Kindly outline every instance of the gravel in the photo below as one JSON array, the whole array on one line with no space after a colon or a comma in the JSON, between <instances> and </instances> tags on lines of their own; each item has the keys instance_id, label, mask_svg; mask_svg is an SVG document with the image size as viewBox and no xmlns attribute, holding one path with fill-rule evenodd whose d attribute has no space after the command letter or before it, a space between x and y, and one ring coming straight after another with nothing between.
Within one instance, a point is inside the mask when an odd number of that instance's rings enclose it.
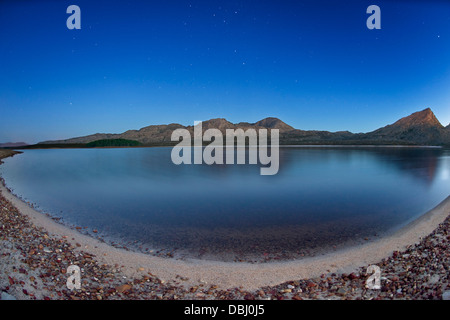
<instances>
[{"instance_id":1,"label":"gravel","mask_svg":"<svg viewBox=\"0 0 450 320\"><path fill-rule=\"evenodd\" d=\"M171 282L162 281L149 272L143 276L136 278L128 278L121 270L121 266L100 264L94 256L69 243L64 237L51 236L42 228L36 227L7 200L0 194L0 285L1 299L63 300L67 299L82 300L137 300L141 299L170 300L276 300L347 299L357 300L402 299L450 299L449 274L450 257L449 242L450 216L432 233L423 239L420 243L410 246L403 252L395 251L392 255L376 264L381 269L381 289L377 290L366 288L366 282L370 274L366 274L367 266L362 267L349 274L341 273L327 273L315 278L293 280L274 286L261 287L250 291L240 287L220 289L217 285L200 281L197 285L186 284L188 279L179 276ZM81 288L70 290L67 286L67 268L71 265L81 266Z\"/></svg>"}]
</instances>

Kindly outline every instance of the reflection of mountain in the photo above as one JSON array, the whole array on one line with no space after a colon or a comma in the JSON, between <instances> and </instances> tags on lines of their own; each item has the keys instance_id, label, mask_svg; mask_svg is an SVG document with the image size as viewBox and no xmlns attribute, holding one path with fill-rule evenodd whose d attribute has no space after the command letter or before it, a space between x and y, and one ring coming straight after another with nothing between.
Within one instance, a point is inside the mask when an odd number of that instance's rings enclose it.
<instances>
[{"instance_id":1,"label":"reflection of mountain","mask_svg":"<svg viewBox=\"0 0 450 320\"><path fill-rule=\"evenodd\" d=\"M242 122L234 124L224 119L213 119L202 122L203 130L213 128L220 129L224 134L226 129L234 129L241 128L245 130L250 128L257 129L280 129L280 144L316 144L342 145L363 144L377 145L381 144L422 145L450 145L450 126L444 127L436 118L429 108L403 118L392 124L368 133L361 133L355 134L347 131L335 132L308 130L308 131L296 129L276 118L267 118L255 123ZM136 140L145 145L166 144L164 145L174 144L171 140L171 135L174 130L180 128L185 128L193 133L193 126L183 126L179 124L170 124L168 125L153 125L137 130L129 130L120 134L111 134L99 133L87 136L63 140L42 142L38 146L45 144L83 144L102 139L119 139Z\"/></svg>"},{"instance_id":2,"label":"reflection of mountain","mask_svg":"<svg viewBox=\"0 0 450 320\"><path fill-rule=\"evenodd\" d=\"M439 159L443 152L441 148L377 148L375 151L379 160L384 162L388 166L396 169L408 174L424 183L431 184L435 177L439 166Z\"/></svg>"},{"instance_id":3,"label":"reflection of mountain","mask_svg":"<svg viewBox=\"0 0 450 320\"><path fill-rule=\"evenodd\" d=\"M290 148L288 147L280 149L280 175L282 171L294 161L298 164L298 162L304 162L306 167L310 163L315 163L337 161L351 163L354 157L367 157L368 160L375 161L388 169L394 169L410 176L422 183L431 184L436 176L439 165L439 161L444 151L440 148L396 147L352 147L312 147ZM295 157L293 149L303 153L301 157ZM322 152L325 150L329 150L329 152Z\"/></svg>"}]
</instances>

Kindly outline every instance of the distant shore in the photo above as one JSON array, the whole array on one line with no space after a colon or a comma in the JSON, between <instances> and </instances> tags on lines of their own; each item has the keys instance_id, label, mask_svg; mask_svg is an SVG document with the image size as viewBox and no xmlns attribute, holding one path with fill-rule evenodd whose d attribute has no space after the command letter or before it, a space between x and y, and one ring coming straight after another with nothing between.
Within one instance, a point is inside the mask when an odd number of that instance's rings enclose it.
<instances>
[{"instance_id":1,"label":"distant shore","mask_svg":"<svg viewBox=\"0 0 450 320\"><path fill-rule=\"evenodd\" d=\"M440 228L438 240L448 247L448 217L450 213L450 196L435 208L392 235L366 244L344 249L325 255L294 261L265 263L265 264L232 263L198 260L183 261L152 256L112 247L98 240L80 233L56 222L49 217L35 210L9 192L5 186L0 186L2 200L6 208L2 208L2 215L16 208L21 215L48 238L57 239L61 243L68 243L73 253L91 255L99 265L116 266L126 279L141 279L151 274L153 280L162 285L178 288L174 289L182 297L193 299L202 298L219 298L205 293L197 295L198 288L215 287L210 292L227 292L232 288L240 288L239 290L254 297L263 291L265 297L267 290L272 290L272 296L283 294L290 298L299 297L319 287L321 277L332 282L335 277L354 275L350 280L359 281L360 286L364 287L364 277L362 268L372 264L381 263L390 257L396 258L401 250L412 250L414 245L420 245L435 231ZM448 286L448 278L441 275L435 285L440 286L433 297L438 297ZM0 158L13 155L17 152L0 150ZM7 242L9 246L14 247L14 241L6 234L2 240ZM5 290L4 280L1 276L2 268L0 265L0 290ZM303 290L296 289L296 283L307 284L308 288ZM323 290L316 294L316 298L324 298L327 291ZM346 287L342 285L328 290L332 293ZM442 251L443 257L448 260L448 252ZM332 294L333 297L345 297L345 294ZM380 293L363 291L369 296ZM193 287L197 287L195 296L191 291ZM241 299L245 297L237 294L234 298ZM24 251L27 255L31 250L25 247ZM388 268L381 267L383 273ZM395 275L398 279L402 275ZM311 281L315 285L308 285Z\"/></svg>"},{"instance_id":2,"label":"distant shore","mask_svg":"<svg viewBox=\"0 0 450 320\"><path fill-rule=\"evenodd\" d=\"M177 145L177 141L172 143L168 143L154 144L134 146L107 146L87 147L86 144L43 144L29 145L21 147L9 147L1 150L10 151L14 150L59 149L93 149L124 148L142 148L165 147L173 147ZM371 148L386 148L390 147L397 148L446 148L449 146L433 145L425 145L403 144L331 144L323 144L319 143L313 144L284 144L280 143L278 147L309 147L314 148L327 147L346 148L350 147ZM206 142L203 142L203 146L206 146L210 143ZM247 144L246 147L250 147Z\"/></svg>"}]
</instances>

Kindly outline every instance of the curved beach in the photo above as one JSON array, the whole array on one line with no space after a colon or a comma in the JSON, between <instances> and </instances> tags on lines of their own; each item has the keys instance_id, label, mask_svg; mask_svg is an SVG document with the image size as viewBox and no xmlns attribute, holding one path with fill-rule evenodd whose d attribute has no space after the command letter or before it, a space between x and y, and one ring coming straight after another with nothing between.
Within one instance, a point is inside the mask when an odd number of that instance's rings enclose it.
<instances>
[{"instance_id":1,"label":"curved beach","mask_svg":"<svg viewBox=\"0 0 450 320\"><path fill-rule=\"evenodd\" d=\"M187 288L198 285L214 284L214 288L225 290L231 288L239 287L249 291L268 286L276 286L280 284L299 279L310 279L322 276L326 274L353 274L363 267L380 262L389 257L394 253L404 250L418 243L433 232L450 215L450 195L436 207L395 233L384 238L324 255L295 261L277 262L264 263L260 264L220 262L190 259L185 261L173 259L157 257L116 248L56 222L47 216L37 211L10 193L5 186L1 184L0 189L3 197L22 214L27 217L32 224L40 230L45 231L51 237L69 242L74 251L81 251L94 257L99 265L119 266L122 273L129 278L136 279L149 274L157 278L163 283L174 283L183 278L183 287Z\"/></svg>"}]
</instances>

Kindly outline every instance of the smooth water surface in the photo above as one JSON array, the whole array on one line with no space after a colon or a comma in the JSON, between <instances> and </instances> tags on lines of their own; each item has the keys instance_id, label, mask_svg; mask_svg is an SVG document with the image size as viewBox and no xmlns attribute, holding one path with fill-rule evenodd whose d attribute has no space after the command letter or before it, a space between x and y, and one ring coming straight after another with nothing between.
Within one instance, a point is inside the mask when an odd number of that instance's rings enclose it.
<instances>
[{"instance_id":1,"label":"smooth water surface","mask_svg":"<svg viewBox=\"0 0 450 320\"><path fill-rule=\"evenodd\" d=\"M174 165L170 159L171 147L152 148L26 150L23 154L4 160L0 173L13 193L37 206L39 210L61 219L65 224L86 227L83 231L99 236L104 240L153 254L234 261L241 260L260 261L297 258L335 249L348 244L363 242L399 228L436 206L450 194L450 150L437 148L381 147L281 147L280 152L280 170L276 176L260 176L260 165Z\"/></svg>"}]
</instances>

